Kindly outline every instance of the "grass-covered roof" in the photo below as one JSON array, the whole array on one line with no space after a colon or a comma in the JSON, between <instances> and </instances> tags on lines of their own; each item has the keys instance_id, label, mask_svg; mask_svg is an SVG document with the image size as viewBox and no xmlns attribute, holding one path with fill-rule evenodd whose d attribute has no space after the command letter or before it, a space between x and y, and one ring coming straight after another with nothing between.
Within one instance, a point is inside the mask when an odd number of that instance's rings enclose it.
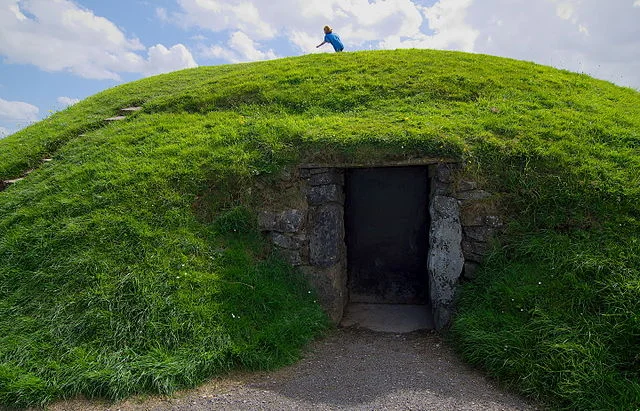
<instances>
[{"instance_id":1,"label":"grass-covered roof","mask_svg":"<svg viewBox=\"0 0 640 411\"><path fill-rule=\"evenodd\" d=\"M475 282L465 285L451 335L465 358L526 394L564 408L635 408L640 404L640 92L581 75L521 61L465 53L423 50L401 50L314 55L256 63L192 69L144 79L106 90L0 141L0 181L15 178L34 168L28 177L0 192L0 405L39 404L74 394L118 398L142 391L167 392L235 367L262 368L293 361L300 347L326 326L326 320L297 272L274 255L261 239L255 225L255 187L286 166L306 162L372 162L442 156L463 162L467 170L499 197L509 224ZM127 106L144 107L125 121L109 123L102 121Z\"/></svg>"}]
</instances>

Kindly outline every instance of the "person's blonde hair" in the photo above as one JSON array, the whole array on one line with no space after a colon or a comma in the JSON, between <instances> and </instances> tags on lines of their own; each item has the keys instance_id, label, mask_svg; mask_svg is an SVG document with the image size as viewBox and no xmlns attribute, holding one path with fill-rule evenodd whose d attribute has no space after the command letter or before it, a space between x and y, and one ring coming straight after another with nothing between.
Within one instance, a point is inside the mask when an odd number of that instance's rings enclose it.
<instances>
[{"instance_id":1,"label":"person's blonde hair","mask_svg":"<svg viewBox=\"0 0 640 411\"><path fill-rule=\"evenodd\" d=\"M332 32L332 28L330 26L326 25L325 24L324 28L323 28L326 33L330 33Z\"/></svg>"}]
</instances>

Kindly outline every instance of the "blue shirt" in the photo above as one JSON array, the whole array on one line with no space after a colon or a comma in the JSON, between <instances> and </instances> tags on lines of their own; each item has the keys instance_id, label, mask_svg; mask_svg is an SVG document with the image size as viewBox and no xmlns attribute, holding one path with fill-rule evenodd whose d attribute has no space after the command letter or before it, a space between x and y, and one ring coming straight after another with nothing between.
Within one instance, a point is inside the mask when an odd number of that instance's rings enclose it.
<instances>
[{"instance_id":1,"label":"blue shirt","mask_svg":"<svg viewBox=\"0 0 640 411\"><path fill-rule=\"evenodd\" d=\"M342 51L344 48L343 44L340 39L338 35L333 33L327 33L329 34L325 34L324 40L325 42L329 42L333 46L335 51Z\"/></svg>"}]
</instances>

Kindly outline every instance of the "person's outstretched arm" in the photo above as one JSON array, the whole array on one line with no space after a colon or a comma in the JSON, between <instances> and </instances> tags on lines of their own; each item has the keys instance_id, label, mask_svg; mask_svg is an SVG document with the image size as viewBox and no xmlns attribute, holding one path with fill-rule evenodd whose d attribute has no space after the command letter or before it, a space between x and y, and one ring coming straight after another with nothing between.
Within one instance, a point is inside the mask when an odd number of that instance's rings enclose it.
<instances>
[{"instance_id":1,"label":"person's outstretched arm","mask_svg":"<svg viewBox=\"0 0 640 411\"><path fill-rule=\"evenodd\" d=\"M315 47L318 48L327 43L327 41L323 41L322 43Z\"/></svg>"}]
</instances>

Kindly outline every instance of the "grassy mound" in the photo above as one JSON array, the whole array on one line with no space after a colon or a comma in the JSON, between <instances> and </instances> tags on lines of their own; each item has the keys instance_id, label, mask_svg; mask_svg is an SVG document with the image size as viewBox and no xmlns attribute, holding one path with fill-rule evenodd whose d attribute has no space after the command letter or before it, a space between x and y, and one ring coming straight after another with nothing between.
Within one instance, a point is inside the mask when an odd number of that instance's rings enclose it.
<instances>
[{"instance_id":1,"label":"grassy mound","mask_svg":"<svg viewBox=\"0 0 640 411\"><path fill-rule=\"evenodd\" d=\"M169 392L233 367L263 368L293 361L300 346L325 327L326 321L297 272L272 255L255 229L256 182L263 184L285 166L304 161L342 161L397 160L425 156L457 158L493 192L500 193L509 225L475 282L463 286L459 311L451 335L465 358L523 393L563 408L638 408L640 396L640 93L585 76L519 61L453 52L405 50L315 55L258 63L193 69L145 79L101 92L0 142L0 180L15 177L32 167L35 171L0 194L0 403L8 405L39 404L74 394L118 398L140 391ZM144 110L125 121L106 125L101 120L130 105L142 105ZM54 161L39 164L48 155Z\"/></svg>"}]
</instances>

